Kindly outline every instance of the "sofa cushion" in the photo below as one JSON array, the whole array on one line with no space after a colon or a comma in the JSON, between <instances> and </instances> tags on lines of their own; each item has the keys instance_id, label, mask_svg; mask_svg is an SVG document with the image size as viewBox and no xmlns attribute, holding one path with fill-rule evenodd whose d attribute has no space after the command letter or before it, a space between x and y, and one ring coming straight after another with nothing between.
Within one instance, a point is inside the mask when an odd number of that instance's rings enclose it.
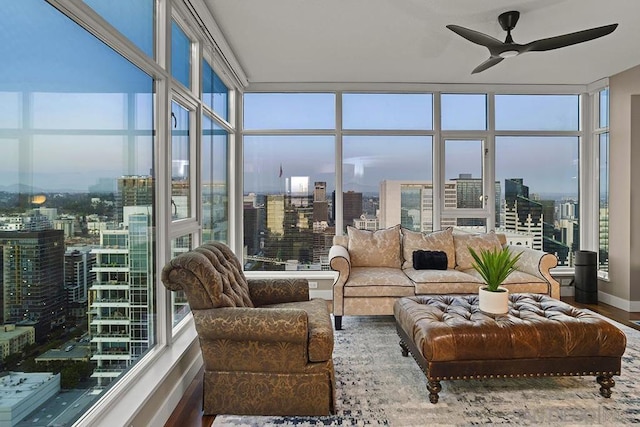
<instances>
[{"instance_id":1,"label":"sofa cushion","mask_svg":"<svg viewBox=\"0 0 640 427\"><path fill-rule=\"evenodd\" d=\"M468 249L470 246L479 255L481 250L500 250L502 246L496 234L493 232L478 234L454 234L453 238L455 249L455 253L456 269L461 270L465 270L473 268L474 259Z\"/></svg>"},{"instance_id":2,"label":"sofa cushion","mask_svg":"<svg viewBox=\"0 0 640 427\"><path fill-rule=\"evenodd\" d=\"M404 260L402 267L404 269L413 267L413 252L417 250L440 251L445 252L447 256L447 268L451 269L455 268L456 263L455 256L456 256L453 235L453 228L450 227L444 230L432 232L427 234L402 228L402 251Z\"/></svg>"},{"instance_id":3,"label":"sofa cushion","mask_svg":"<svg viewBox=\"0 0 640 427\"><path fill-rule=\"evenodd\" d=\"M398 297L414 295L414 284L399 268L379 267L354 267L351 271L349 279L344 288L344 295L347 297L356 297L360 296L371 297L391 296Z\"/></svg>"},{"instance_id":4,"label":"sofa cushion","mask_svg":"<svg viewBox=\"0 0 640 427\"><path fill-rule=\"evenodd\" d=\"M349 238L348 247L352 267L386 267L401 268L400 249L400 224L390 228L375 231L361 230L351 226L347 226L347 233Z\"/></svg>"},{"instance_id":5,"label":"sofa cushion","mask_svg":"<svg viewBox=\"0 0 640 427\"><path fill-rule=\"evenodd\" d=\"M503 282L503 284L537 284L542 283L546 285L547 284L546 280L540 278L522 271L514 270ZM472 276L482 281L483 280L481 276L475 269L471 268L472 269L464 270L464 273Z\"/></svg>"},{"instance_id":6,"label":"sofa cushion","mask_svg":"<svg viewBox=\"0 0 640 427\"><path fill-rule=\"evenodd\" d=\"M415 282L415 291L417 295L424 294L463 293L478 293L478 287L482 284L482 280L460 271L454 269L444 270L417 270L410 268L403 270L406 275Z\"/></svg>"}]
</instances>

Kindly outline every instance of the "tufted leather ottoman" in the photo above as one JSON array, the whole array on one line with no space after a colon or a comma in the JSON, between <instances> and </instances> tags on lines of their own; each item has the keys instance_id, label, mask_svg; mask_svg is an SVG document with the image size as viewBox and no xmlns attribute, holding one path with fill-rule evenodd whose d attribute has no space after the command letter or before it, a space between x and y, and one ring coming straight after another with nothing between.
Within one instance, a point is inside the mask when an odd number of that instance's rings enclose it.
<instances>
[{"instance_id":1,"label":"tufted leather ottoman","mask_svg":"<svg viewBox=\"0 0 640 427\"><path fill-rule=\"evenodd\" d=\"M403 357L410 352L426 375L430 401L437 404L441 380L524 377L586 375L596 375L602 396L609 397L614 384L613 375L620 375L621 359L626 347L626 337L623 332L608 322L588 312L542 294L511 294L509 314L491 315L478 310L478 295L428 295L400 298L393 306Z\"/></svg>"}]
</instances>

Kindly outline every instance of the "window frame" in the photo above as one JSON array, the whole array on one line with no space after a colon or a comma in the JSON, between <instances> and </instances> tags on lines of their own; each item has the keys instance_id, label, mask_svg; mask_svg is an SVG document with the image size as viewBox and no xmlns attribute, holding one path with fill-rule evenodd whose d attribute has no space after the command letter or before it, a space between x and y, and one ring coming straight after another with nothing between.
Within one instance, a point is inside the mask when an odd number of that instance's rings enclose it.
<instances>
[{"instance_id":1,"label":"window frame","mask_svg":"<svg viewBox=\"0 0 640 427\"><path fill-rule=\"evenodd\" d=\"M155 192L157 207L156 222L154 291L156 295L156 317L155 345L134 365L120 376L116 383L75 421L75 426L128 424L145 405L150 395L165 379L165 374L172 372L179 357L189 361L189 366L183 371L178 372L179 377L191 381L199 369L199 352L196 333L192 326L192 315L188 315L173 328L170 292L160 283L160 270L170 258L170 243L173 238L188 231L194 235L194 246L199 243L200 228L198 219L179 222L177 226L171 227L170 202L170 169L171 162L170 143L170 102L175 96L193 107L194 140L200 142L200 118L203 111L200 89L202 51L204 45L217 56L224 56L226 60L210 63L229 89L229 123L210 111L216 122L229 132L229 145L236 135L237 93L248 81L227 44L217 45L212 37L223 37L210 17L202 10L202 5L188 6L180 0L161 0L156 2L154 29L154 56L149 57L84 2L57 0L46 1L76 24L103 42L154 79L155 94L154 107L155 153L153 167L157 171ZM168 36L172 18L177 19L192 40L191 59L191 90L173 80L168 60L171 56L171 45ZM192 161L193 171L195 214L200 215L201 208L199 191L200 177L197 162ZM192 28L203 28L203 21L214 31L203 34L192 33ZM165 409L157 412L153 419L163 422L167 415ZM234 193L230 184L229 210L233 211ZM199 142L191 154L192 159L199 158ZM235 152L228 162L232 166L235 162Z\"/></svg>"}]
</instances>

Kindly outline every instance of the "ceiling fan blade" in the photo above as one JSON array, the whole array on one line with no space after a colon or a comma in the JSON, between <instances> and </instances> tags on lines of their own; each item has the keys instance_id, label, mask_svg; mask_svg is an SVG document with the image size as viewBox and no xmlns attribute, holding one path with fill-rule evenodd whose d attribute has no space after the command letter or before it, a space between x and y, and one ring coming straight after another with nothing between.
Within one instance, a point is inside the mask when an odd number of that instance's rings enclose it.
<instances>
[{"instance_id":1,"label":"ceiling fan blade","mask_svg":"<svg viewBox=\"0 0 640 427\"><path fill-rule=\"evenodd\" d=\"M472 74L475 74L483 71L497 64L503 60L505 58L498 56L493 56L488 59L475 68L472 72Z\"/></svg>"},{"instance_id":2,"label":"ceiling fan blade","mask_svg":"<svg viewBox=\"0 0 640 427\"><path fill-rule=\"evenodd\" d=\"M446 27L457 34L468 40L472 42L486 47L490 50L502 47L503 42L499 40L480 32L456 25L447 25Z\"/></svg>"},{"instance_id":3,"label":"ceiling fan blade","mask_svg":"<svg viewBox=\"0 0 640 427\"><path fill-rule=\"evenodd\" d=\"M613 24L580 31L559 36L537 40L521 46L521 53L529 51L546 51L564 47L588 41L610 34L617 28L618 24Z\"/></svg>"}]
</instances>

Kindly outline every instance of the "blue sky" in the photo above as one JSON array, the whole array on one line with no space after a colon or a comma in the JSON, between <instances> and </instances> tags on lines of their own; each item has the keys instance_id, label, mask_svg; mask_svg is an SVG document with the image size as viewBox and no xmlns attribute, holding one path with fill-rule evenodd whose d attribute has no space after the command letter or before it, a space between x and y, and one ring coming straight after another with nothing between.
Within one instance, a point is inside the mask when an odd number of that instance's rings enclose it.
<instances>
[{"instance_id":1,"label":"blue sky","mask_svg":"<svg viewBox=\"0 0 640 427\"><path fill-rule=\"evenodd\" d=\"M21 183L44 189L85 191L100 178L115 178L124 174L148 174L152 165L152 79L49 5L38 0L8 2L0 19L0 56L7 59L0 69L0 142L3 154L0 158L0 186ZM430 131L433 127L432 94L352 94L345 94L343 106L343 124L347 131L343 137L344 175L345 189L377 189L382 179L413 180L430 180L432 176L432 138L424 135L393 136L393 130ZM283 187L278 171L282 164L284 177L309 176L311 181L326 181L331 189L335 186L335 138L331 135L250 136L245 139L245 191L277 191ZM577 138L556 138L498 137L497 142L497 179L522 177L533 192L577 193ZM309 94L250 94L246 97L245 126L249 129L316 129L324 131L336 128L335 95L331 93ZM500 96L496 96L496 127L505 130L575 130L578 126L578 101L576 96ZM446 130L480 130L485 126L485 95L442 94L442 127ZM119 22L119 17L148 13L143 10L128 10L129 6L113 6L101 11L102 1L88 1L144 50L148 49L148 39L135 32L149 33L146 22L138 29L126 19ZM447 159L455 159L455 167L447 167L454 177L459 173L481 174L481 162L477 155L449 148ZM382 130L383 135L352 135L361 129Z\"/></svg>"}]
</instances>

